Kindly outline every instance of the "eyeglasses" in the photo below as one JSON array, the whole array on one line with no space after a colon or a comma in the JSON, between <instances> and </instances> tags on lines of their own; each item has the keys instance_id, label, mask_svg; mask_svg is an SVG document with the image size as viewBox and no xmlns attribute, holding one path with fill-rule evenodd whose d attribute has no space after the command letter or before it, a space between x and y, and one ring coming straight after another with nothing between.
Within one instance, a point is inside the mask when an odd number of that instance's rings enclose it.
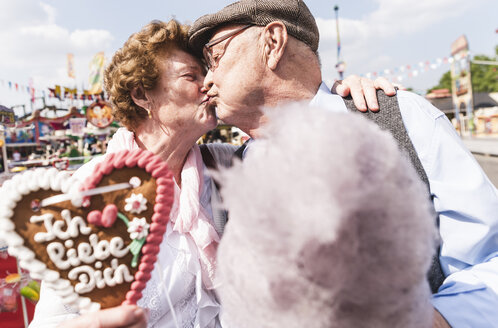
<instances>
[{"instance_id":1,"label":"eyeglasses","mask_svg":"<svg viewBox=\"0 0 498 328\"><path fill-rule=\"evenodd\" d=\"M203 50L203 55L209 70L214 71L218 66L219 61L226 51L226 46L223 50L215 59L212 52L212 47L228 39L231 39L245 30L254 25L253 24L249 24L224 35L204 45Z\"/></svg>"}]
</instances>

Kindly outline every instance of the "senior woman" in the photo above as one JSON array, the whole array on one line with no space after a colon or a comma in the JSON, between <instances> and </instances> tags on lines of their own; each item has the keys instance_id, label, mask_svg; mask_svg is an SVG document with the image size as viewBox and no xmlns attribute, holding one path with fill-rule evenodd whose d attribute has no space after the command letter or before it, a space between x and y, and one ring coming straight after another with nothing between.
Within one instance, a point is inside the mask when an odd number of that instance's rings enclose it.
<instances>
[{"instance_id":1,"label":"senior woman","mask_svg":"<svg viewBox=\"0 0 498 328\"><path fill-rule=\"evenodd\" d=\"M136 148L146 149L161 157L172 171L176 184L175 201L155 267L138 306L121 306L78 317L78 313L62 304L59 298L48 288L42 287L42 292L31 327L54 326L62 322L62 327L141 327L145 326L166 327L221 327L219 320L220 306L213 292L213 281L215 253L222 227L213 221L212 194L216 194L215 187L207 173L199 148L195 143L200 137L217 125L216 113L203 89L205 67L199 59L190 54L187 45L188 27L173 20L168 22L154 21L130 37L121 49L117 51L105 73L105 87L113 105L114 117L124 125L113 137L108 146L107 153ZM234 149L231 145L213 144L207 148L219 165L229 165ZM75 176L82 180L90 174L98 161L106 160L104 156L88 163L76 172ZM353 95L363 81L353 77L349 82ZM389 83L384 89L393 87ZM349 89L346 82L345 93Z\"/></svg>"},{"instance_id":2,"label":"senior woman","mask_svg":"<svg viewBox=\"0 0 498 328\"><path fill-rule=\"evenodd\" d=\"M189 54L187 48L187 37L188 27L173 20L166 22L154 21L130 37L121 50L117 51L105 72L105 87L113 106L114 115L125 127L118 130L109 144L107 153L127 149L143 148L153 152L164 160L173 174L176 184L176 195L169 223L158 256L158 260L138 305L149 310L148 325L160 327L219 327L218 317L219 305L212 290L212 280L214 273L214 263L219 236L213 222L211 200L212 185L205 168L199 148L196 144L198 138L218 125L215 110L202 90L205 70L200 60ZM73 310L63 306L50 289L44 287L32 326L49 326L78 315ZM113 309L90 317L106 320L113 319L125 320L117 324L124 326L136 317L142 321L146 318L139 308L128 306ZM232 146L217 144L209 148L214 158L220 163L228 163L233 153ZM82 180L90 174L98 161L106 160L104 156L88 163L76 172L75 176ZM174 311L169 309L167 296L171 301Z\"/></svg>"}]
</instances>

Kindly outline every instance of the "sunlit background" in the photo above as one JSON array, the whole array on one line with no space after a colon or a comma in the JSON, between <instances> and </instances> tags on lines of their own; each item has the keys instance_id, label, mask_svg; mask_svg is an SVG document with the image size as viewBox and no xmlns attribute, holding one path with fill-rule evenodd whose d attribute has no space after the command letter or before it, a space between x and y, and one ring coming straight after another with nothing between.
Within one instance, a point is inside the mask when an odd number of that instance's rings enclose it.
<instances>
[{"instance_id":1,"label":"sunlit background","mask_svg":"<svg viewBox=\"0 0 498 328\"><path fill-rule=\"evenodd\" d=\"M449 60L451 43L463 34L468 38L471 55L483 54L493 57L497 40L497 22L498 2L494 0L424 0L412 1L390 0L333 1L317 0L306 1L317 20L321 33L320 50L324 80L330 83L339 76L335 68L337 60L337 34L334 6L338 5L339 27L341 46L341 58L346 64L345 75L356 74L374 78L382 75L421 94L425 94L426 90L437 84L442 74L450 69ZM25 103L27 112L31 111L30 96L31 87L37 97L41 97L56 85L81 90L88 88L89 64L95 54L103 51L107 61L132 33L138 31L142 26L154 19L166 20L174 17L183 22L192 22L200 15L218 10L232 1L224 0L200 1L144 0L140 1L118 0L61 1L57 0L0 0L0 103L8 107ZM74 57L74 78L68 77L67 56L70 52Z\"/></svg>"}]
</instances>

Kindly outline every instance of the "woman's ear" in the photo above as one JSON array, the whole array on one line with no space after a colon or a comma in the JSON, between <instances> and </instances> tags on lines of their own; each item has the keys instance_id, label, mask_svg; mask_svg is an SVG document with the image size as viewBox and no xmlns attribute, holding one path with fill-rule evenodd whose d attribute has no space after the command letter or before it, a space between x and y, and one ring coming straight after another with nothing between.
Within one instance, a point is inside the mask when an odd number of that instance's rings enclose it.
<instances>
[{"instance_id":1,"label":"woman's ear","mask_svg":"<svg viewBox=\"0 0 498 328\"><path fill-rule=\"evenodd\" d=\"M275 21L265 26L263 34L264 36L264 54L266 57L266 62L268 66L271 70L275 70L285 51L286 46L288 41L288 36L287 31L285 26L281 21Z\"/></svg>"},{"instance_id":2,"label":"woman's ear","mask_svg":"<svg viewBox=\"0 0 498 328\"><path fill-rule=\"evenodd\" d=\"M143 87L144 86L137 86L132 89L130 93L132 99L135 104L140 107L148 111L150 110L151 104L148 96Z\"/></svg>"}]
</instances>

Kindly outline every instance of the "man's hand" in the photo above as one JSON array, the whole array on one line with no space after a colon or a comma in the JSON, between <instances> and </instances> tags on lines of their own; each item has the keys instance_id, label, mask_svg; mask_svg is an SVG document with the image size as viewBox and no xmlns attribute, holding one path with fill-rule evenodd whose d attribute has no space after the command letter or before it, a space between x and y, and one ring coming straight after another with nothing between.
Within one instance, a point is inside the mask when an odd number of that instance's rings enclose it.
<instances>
[{"instance_id":1,"label":"man's hand","mask_svg":"<svg viewBox=\"0 0 498 328\"><path fill-rule=\"evenodd\" d=\"M63 327L78 328L115 328L119 327L134 328L145 328L147 325L147 316L145 310L134 305L124 305L98 311L99 312L85 314L71 320L63 322L57 327L61 328Z\"/></svg>"},{"instance_id":2,"label":"man's hand","mask_svg":"<svg viewBox=\"0 0 498 328\"><path fill-rule=\"evenodd\" d=\"M373 81L367 78L360 77L355 75L352 75L341 81L337 81L332 88L332 92L346 98L351 93L355 105L360 111L365 112L367 111L367 106L373 112L377 112L379 109L376 93L376 89L382 89L386 95L391 96L396 95L396 91L393 85L384 77L380 77Z\"/></svg>"},{"instance_id":3,"label":"man's hand","mask_svg":"<svg viewBox=\"0 0 498 328\"><path fill-rule=\"evenodd\" d=\"M440 313L435 309L434 310L434 315L433 328L451 328L451 327Z\"/></svg>"}]
</instances>

